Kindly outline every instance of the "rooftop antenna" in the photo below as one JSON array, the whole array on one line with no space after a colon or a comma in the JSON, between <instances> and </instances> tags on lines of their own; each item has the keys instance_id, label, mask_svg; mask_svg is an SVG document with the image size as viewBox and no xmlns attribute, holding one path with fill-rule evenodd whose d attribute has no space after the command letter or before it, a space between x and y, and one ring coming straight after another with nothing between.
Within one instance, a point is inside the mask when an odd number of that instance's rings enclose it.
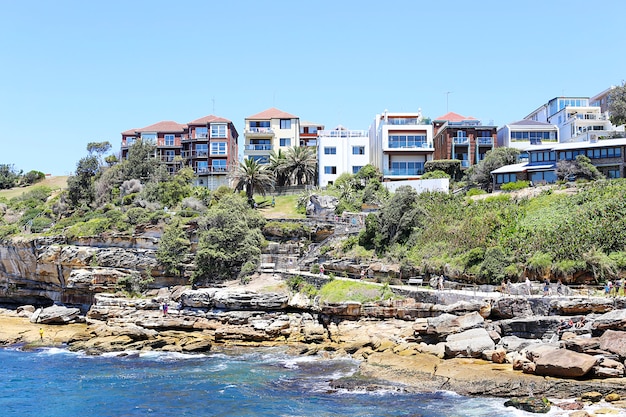
<instances>
[{"instance_id":1,"label":"rooftop antenna","mask_svg":"<svg viewBox=\"0 0 626 417\"><path fill-rule=\"evenodd\" d=\"M448 91L444 94L446 94L446 112L447 114L449 112L448 107L449 109L448 103L449 105L449 94L453 92L452 91Z\"/></svg>"}]
</instances>

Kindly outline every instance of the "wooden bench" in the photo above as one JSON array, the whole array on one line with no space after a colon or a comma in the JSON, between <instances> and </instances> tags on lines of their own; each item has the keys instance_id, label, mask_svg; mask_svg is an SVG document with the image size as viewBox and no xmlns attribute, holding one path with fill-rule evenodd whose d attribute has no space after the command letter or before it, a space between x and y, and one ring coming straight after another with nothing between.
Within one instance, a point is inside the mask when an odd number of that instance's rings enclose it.
<instances>
[{"instance_id":1,"label":"wooden bench","mask_svg":"<svg viewBox=\"0 0 626 417\"><path fill-rule=\"evenodd\" d=\"M408 284L411 285L419 285L419 286L423 285L423 279L421 278L412 277L408 279Z\"/></svg>"}]
</instances>

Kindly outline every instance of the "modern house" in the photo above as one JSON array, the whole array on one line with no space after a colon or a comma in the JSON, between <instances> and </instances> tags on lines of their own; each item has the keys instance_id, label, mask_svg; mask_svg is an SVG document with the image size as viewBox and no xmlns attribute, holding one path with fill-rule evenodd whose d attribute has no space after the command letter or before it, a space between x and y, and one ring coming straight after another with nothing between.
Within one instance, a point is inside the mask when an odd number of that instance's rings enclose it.
<instances>
[{"instance_id":1,"label":"modern house","mask_svg":"<svg viewBox=\"0 0 626 417\"><path fill-rule=\"evenodd\" d=\"M270 162L270 155L271 151L278 152L279 149L286 149L300 144L300 120L298 116L295 116L275 108L271 108L264 111L246 118L244 134L245 139L244 150L244 157L253 159L262 164L266 164Z\"/></svg>"},{"instance_id":2,"label":"modern house","mask_svg":"<svg viewBox=\"0 0 626 417\"><path fill-rule=\"evenodd\" d=\"M586 155L604 176L608 178L626 178L626 160L625 156L626 146L626 138L614 139L596 140L581 142L560 143L552 145L534 146L524 149L528 154L528 162L504 166L491 172L493 181L493 189L499 189L503 184L520 180L531 181L535 184L544 183L554 183L557 179L556 170L558 161L574 161L578 155Z\"/></svg>"},{"instance_id":3,"label":"modern house","mask_svg":"<svg viewBox=\"0 0 626 417\"><path fill-rule=\"evenodd\" d=\"M349 130L341 126L331 130L321 130L317 132L319 141L318 154L318 184L323 187L333 183L342 173L346 173L355 174L364 166L370 162L369 141L368 131L364 130Z\"/></svg>"},{"instance_id":4,"label":"modern house","mask_svg":"<svg viewBox=\"0 0 626 417\"><path fill-rule=\"evenodd\" d=\"M479 162L485 157L485 154L496 146L497 132L497 127L493 126L483 126L481 121L471 117L466 117L453 112L447 114L437 118L432 122L434 135L434 159L456 159L461 161L461 167L466 168Z\"/></svg>"},{"instance_id":5,"label":"modern house","mask_svg":"<svg viewBox=\"0 0 626 417\"><path fill-rule=\"evenodd\" d=\"M433 135L433 127L430 122L422 117L421 111L404 113L391 113L386 110L381 114L377 115L369 130L370 150L370 162L383 173L383 180L387 181L417 179L424 173L424 163L433 159L434 152Z\"/></svg>"},{"instance_id":6,"label":"modern house","mask_svg":"<svg viewBox=\"0 0 626 417\"><path fill-rule=\"evenodd\" d=\"M229 185L226 176L228 171L237 161L237 146L238 133L231 121L217 116L210 115L185 124L181 124L171 121L164 121L142 128L129 130L122 133L121 158L126 159L131 145L137 140L148 140L156 144L155 157L165 164L170 173L174 173L185 166L191 167L196 174L195 185L201 185L213 189L223 185Z\"/></svg>"},{"instance_id":7,"label":"modern house","mask_svg":"<svg viewBox=\"0 0 626 417\"><path fill-rule=\"evenodd\" d=\"M589 140L592 134L602 136L613 130L607 111L603 111L601 107L590 105L590 100L586 97L555 97L525 117L525 119L552 124L557 126L559 130L559 142L584 141Z\"/></svg>"},{"instance_id":8,"label":"modern house","mask_svg":"<svg viewBox=\"0 0 626 417\"><path fill-rule=\"evenodd\" d=\"M552 144L558 143L558 137L559 130L557 126L547 123L527 119L504 125L497 130L497 147L510 147L523 150L533 145Z\"/></svg>"}]
</instances>

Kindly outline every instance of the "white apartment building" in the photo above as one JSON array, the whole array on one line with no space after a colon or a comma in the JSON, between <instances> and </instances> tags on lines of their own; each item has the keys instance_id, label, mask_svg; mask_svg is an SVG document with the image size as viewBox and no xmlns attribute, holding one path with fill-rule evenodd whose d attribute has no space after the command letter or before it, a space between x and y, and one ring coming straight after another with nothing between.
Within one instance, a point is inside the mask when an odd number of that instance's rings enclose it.
<instances>
[{"instance_id":1,"label":"white apartment building","mask_svg":"<svg viewBox=\"0 0 626 417\"><path fill-rule=\"evenodd\" d=\"M385 110L382 114L378 114L370 128L369 136L370 140L370 162L382 172L384 180L403 180L419 178L424 172L424 163L433 159L434 152L433 133L433 126L422 117L421 111L404 113L392 113Z\"/></svg>"},{"instance_id":2,"label":"white apartment building","mask_svg":"<svg viewBox=\"0 0 626 417\"><path fill-rule=\"evenodd\" d=\"M300 142L300 120L298 116L295 116L275 108L271 108L249 117L245 118L244 143L244 159L252 158L263 164L269 163L270 151L276 152L280 149L285 150L294 146L299 146Z\"/></svg>"},{"instance_id":3,"label":"white apartment building","mask_svg":"<svg viewBox=\"0 0 626 417\"><path fill-rule=\"evenodd\" d=\"M334 182L341 174L346 173L355 174L364 166L370 162L369 141L368 131L364 130L348 130L342 126L339 126L332 130L323 130L317 131L318 139L318 182L319 186L324 187Z\"/></svg>"},{"instance_id":4,"label":"white apartment building","mask_svg":"<svg viewBox=\"0 0 626 417\"><path fill-rule=\"evenodd\" d=\"M600 136L606 135L614 129L609 119L608 112L602 110L601 106L596 106L590 105L590 100L586 97L556 97L529 114L525 119L552 124L557 126L559 130L559 142L575 142L589 140L593 135Z\"/></svg>"}]
</instances>

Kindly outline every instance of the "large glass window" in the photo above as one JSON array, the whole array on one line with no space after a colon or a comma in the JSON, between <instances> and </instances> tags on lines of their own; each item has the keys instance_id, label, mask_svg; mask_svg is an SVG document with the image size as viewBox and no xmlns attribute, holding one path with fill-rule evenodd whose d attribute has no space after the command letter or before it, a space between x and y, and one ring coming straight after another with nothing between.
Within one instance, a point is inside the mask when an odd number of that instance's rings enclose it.
<instances>
[{"instance_id":1,"label":"large glass window","mask_svg":"<svg viewBox=\"0 0 626 417\"><path fill-rule=\"evenodd\" d=\"M287 147L291 146L291 138L280 138L280 146L283 147Z\"/></svg>"},{"instance_id":2,"label":"large glass window","mask_svg":"<svg viewBox=\"0 0 626 417\"><path fill-rule=\"evenodd\" d=\"M364 155L365 153L365 147L363 146L353 146L352 149L352 154L357 155Z\"/></svg>"},{"instance_id":3,"label":"large glass window","mask_svg":"<svg viewBox=\"0 0 626 417\"><path fill-rule=\"evenodd\" d=\"M336 153L336 147L324 147L324 154L329 155L335 155Z\"/></svg>"},{"instance_id":4,"label":"large glass window","mask_svg":"<svg viewBox=\"0 0 626 417\"><path fill-rule=\"evenodd\" d=\"M212 171L217 172L223 172L227 170L226 160L224 159L213 159L212 162L211 167L212 165Z\"/></svg>"},{"instance_id":5,"label":"large glass window","mask_svg":"<svg viewBox=\"0 0 626 417\"><path fill-rule=\"evenodd\" d=\"M252 132L267 132L271 131L270 125L270 121L269 120L267 121L250 121L249 124L251 133Z\"/></svg>"},{"instance_id":6,"label":"large glass window","mask_svg":"<svg viewBox=\"0 0 626 417\"><path fill-rule=\"evenodd\" d=\"M208 155L208 145L206 144L196 144L196 157L207 157Z\"/></svg>"},{"instance_id":7,"label":"large glass window","mask_svg":"<svg viewBox=\"0 0 626 417\"><path fill-rule=\"evenodd\" d=\"M496 177L496 183L501 184L503 184L517 181L517 175L514 173L507 173L505 174L497 174Z\"/></svg>"},{"instance_id":8,"label":"large glass window","mask_svg":"<svg viewBox=\"0 0 626 417\"><path fill-rule=\"evenodd\" d=\"M175 151L173 150L165 150L163 155L164 155L162 159L165 162L173 162L175 157Z\"/></svg>"},{"instance_id":9,"label":"large glass window","mask_svg":"<svg viewBox=\"0 0 626 417\"><path fill-rule=\"evenodd\" d=\"M195 138L207 138L208 136L208 128L206 127L196 127L195 130Z\"/></svg>"},{"instance_id":10,"label":"large glass window","mask_svg":"<svg viewBox=\"0 0 626 417\"><path fill-rule=\"evenodd\" d=\"M204 173L208 172L208 161L198 161L196 165L196 172L200 174L200 173Z\"/></svg>"},{"instance_id":11,"label":"large glass window","mask_svg":"<svg viewBox=\"0 0 626 417\"><path fill-rule=\"evenodd\" d=\"M226 124L211 124L211 137L214 138L226 138L227 136L227 128Z\"/></svg>"},{"instance_id":12,"label":"large glass window","mask_svg":"<svg viewBox=\"0 0 626 417\"><path fill-rule=\"evenodd\" d=\"M269 162L269 155L258 155L254 156L250 156L250 159L254 160L260 164L268 164Z\"/></svg>"},{"instance_id":13,"label":"large glass window","mask_svg":"<svg viewBox=\"0 0 626 417\"><path fill-rule=\"evenodd\" d=\"M557 177L555 171L539 171L537 172L532 172L530 178L531 181L535 184L546 182L547 183L555 183L557 179Z\"/></svg>"},{"instance_id":14,"label":"large glass window","mask_svg":"<svg viewBox=\"0 0 626 417\"><path fill-rule=\"evenodd\" d=\"M211 145L211 155L227 155L227 151L226 142L212 142Z\"/></svg>"},{"instance_id":15,"label":"large glass window","mask_svg":"<svg viewBox=\"0 0 626 417\"><path fill-rule=\"evenodd\" d=\"M165 146L174 146L175 142L175 135L171 134L165 134L164 136L164 140Z\"/></svg>"},{"instance_id":16,"label":"large glass window","mask_svg":"<svg viewBox=\"0 0 626 417\"><path fill-rule=\"evenodd\" d=\"M390 135L388 142L389 148L419 148L427 146L426 135Z\"/></svg>"},{"instance_id":17,"label":"large glass window","mask_svg":"<svg viewBox=\"0 0 626 417\"><path fill-rule=\"evenodd\" d=\"M144 141L156 141L157 137L157 134L155 133L141 133L141 139Z\"/></svg>"},{"instance_id":18,"label":"large glass window","mask_svg":"<svg viewBox=\"0 0 626 417\"><path fill-rule=\"evenodd\" d=\"M324 166L324 174L336 174L337 172L336 166Z\"/></svg>"},{"instance_id":19,"label":"large glass window","mask_svg":"<svg viewBox=\"0 0 626 417\"><path fill-rule=\"evenodd\" d=\"M415 161L400 161L396 162L391 162L391 175L422 175L424 172L424 163Z\"/></svg>"},{"instance_id":20,"label":"large glass window","mask_svg":"<svg viewBox=\"0 0 626 417\"><path fill-rule=\"evenodd\" d=\"M291 119L281 119L280 122L280 128L283 129L291 129Z\"/></svg>"},{"instance_id":21,"label":"large glass window","mask_svg":"<svg viewBox=\"0 0 626 417\"><path fill-rule=\"evenodd\" d=\"M357 174L363 166L353 166L352 169L352 174Z\"/></svg>"}]
</instances>

